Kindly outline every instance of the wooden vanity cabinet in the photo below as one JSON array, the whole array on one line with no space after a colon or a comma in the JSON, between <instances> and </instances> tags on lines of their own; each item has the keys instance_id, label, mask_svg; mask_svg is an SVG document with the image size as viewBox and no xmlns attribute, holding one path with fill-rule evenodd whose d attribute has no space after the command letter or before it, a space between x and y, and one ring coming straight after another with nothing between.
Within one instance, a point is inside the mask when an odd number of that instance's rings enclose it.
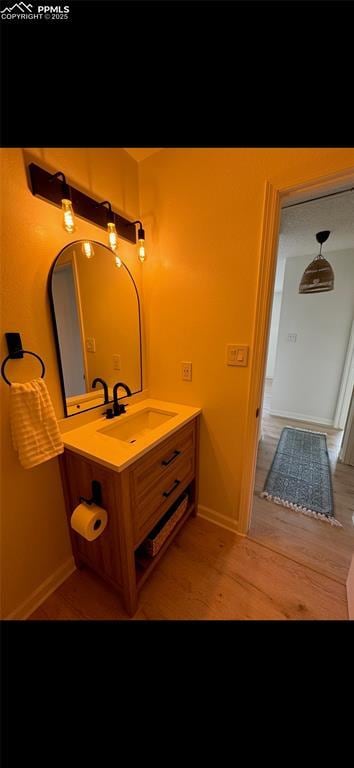
<instances>
[{"instance_id":1,"label":"wooden vanity cabinet","mask_svg":"<svg viewBox=\"0 0 354 768\"><path fill-rule=\"evenodd\" d=\"M135 613L137 607L138 591L188 517L196 514L198 497L199 415L120 472L111 470L66 448L60 459L60 464L72 550L77 567L88 566L119 591L123 598L126 610L131 615ZM100 482L102 494L102 507L107 510L108 520L106 528L98 538L90 542L75 532L70 525L70 518L81 497L88 498L92 496L92 480ZM148 535L184 492L188 492L188 505L183 515L171 532L155 557L148 557L141 546Z\"/></svg>"}]
</instances>

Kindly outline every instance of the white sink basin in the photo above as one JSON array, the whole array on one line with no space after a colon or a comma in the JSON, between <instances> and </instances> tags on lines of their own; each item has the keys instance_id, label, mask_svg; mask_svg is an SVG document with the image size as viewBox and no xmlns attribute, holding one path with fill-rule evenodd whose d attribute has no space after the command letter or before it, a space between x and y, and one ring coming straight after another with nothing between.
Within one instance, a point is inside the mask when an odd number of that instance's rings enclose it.
<instances>
[{"instance_id":1,"label":"white sink basin","mask_svg":"<svg viewBox=\"0 0 354 768\"><path fill-rule=\"evenodd\" d=\"M122 418L121 422L115 420L115 423L98 430L97 431L108 437L128 443L135 444L140 438L148 436L154 429L177 415L176 412L165 411L153 408L146 408L133 415L114 417L118 420Z\"/></svg>"},{"instance_id":2,"label":"white sink basin","mask_svg":"<svg viewBox=\"0 0 354 768\"><path fill-rule=\"evenodd\" d=\"M119 472L123 471L138 459L201 413L201 408L150 398L127 403L127 412L108 421L101 412L97 419L94 411L90 410L78 415L76 419L62 419L61 430L65 448L93 460L114 471ZM80 421L80 426L75 426L76 421Z\"/></svg>"}]
</instances>

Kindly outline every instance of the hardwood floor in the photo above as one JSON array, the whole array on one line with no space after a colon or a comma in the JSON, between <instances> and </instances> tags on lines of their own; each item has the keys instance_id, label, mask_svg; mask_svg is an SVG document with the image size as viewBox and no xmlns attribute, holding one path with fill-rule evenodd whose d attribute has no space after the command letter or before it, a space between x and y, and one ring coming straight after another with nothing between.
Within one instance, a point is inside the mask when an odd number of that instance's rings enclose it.
<instances>
[{"instance_id":1,"label":"hardwood floor","mask_svg":"<svg viewBox=\"0 0 354 768\"><path fill-rule=\"evenodd\" d=\"M249 537L240 537L201 518L189 518L140 592L138 611L132 620L184 620L193 619L221 620L348 619L345 584L354 547L354 527L351 520L354 509L354 469L336 462L342 433L331 429L269 416L270 387L268 381L263 412L263 437L259 448L252 523ZM260 498L261 491L282 429L288 423L295 426L326 431L332 468L336 516L344 528L336 528ZM76 571L30 616L31 620L98 619L129 620L119 596L90 570Z\"/></svg>"},{"instance_id":2,"label":"hardwood floor","mask_svg":"<svg viewBox=\"0 0 354 768\"><path fill-rule=\"evenodd\" d=\"M272 620L297 619L348 619L345 586L270 549L245 537L240 537L199 517L188 520L141 591L138 610L133 620L186 620L190 619L209 620L268 619ZM89 570L76 571L30 616L31 620L96 619L127 620L128 618L116 593Z\"/></svg>"},{"instance_id":3,"label":"hardwood floor","mask_svg":"<svg viewBox=\"0 0 354 768\"><path fill-rule=\"evenodd\" d=\"M269 412L271 392L271 381L266 381L262 420L262 439L259 444L252 519L249 537L261 544L286 555L296 561L332 578L343 584L345 583L354 549L354 526L351 518L354 513L354 468L336 461L342 437L341 431L319 425L270 416ZM260 496L282 429L287 425L326 432L328 448L332 470L335 516L342 524L344 528L335 528L324 522L314 519L261 498Z\"/></svg>"}]
</instances>

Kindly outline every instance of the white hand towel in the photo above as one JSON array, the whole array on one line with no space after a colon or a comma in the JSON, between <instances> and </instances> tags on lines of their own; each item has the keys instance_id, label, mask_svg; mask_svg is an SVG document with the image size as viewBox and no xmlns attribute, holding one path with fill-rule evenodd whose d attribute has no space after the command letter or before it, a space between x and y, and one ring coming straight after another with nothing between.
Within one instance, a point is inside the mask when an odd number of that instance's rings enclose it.
<instances>
[{"instance_id":1,"label":"white hand towel","mask_svg":"<svg viewBox=\"0 0 354 768\"><path fill-rule=\"evenodd\" d=\"M13 444L19 455L19 460L24 468L30 468L51 459L64 451L64 447L54 410L45 381L40 378L26 383L12 383L10 390L10 400L11 428Z\"/></svg>"}]
</instances>

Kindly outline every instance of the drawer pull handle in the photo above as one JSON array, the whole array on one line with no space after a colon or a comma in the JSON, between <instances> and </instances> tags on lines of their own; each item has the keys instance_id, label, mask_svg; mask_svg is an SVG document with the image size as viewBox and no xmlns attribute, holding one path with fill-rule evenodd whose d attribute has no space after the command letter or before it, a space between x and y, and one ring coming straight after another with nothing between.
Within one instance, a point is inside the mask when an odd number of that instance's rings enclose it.
<instances>
[{"instance_id":1,"label":"drawer pull handle","mask_svg":"<svg viewBox=\"0 0 354 768\"><path fill-rule=\"evenodd\" d=\"M171 457L169 459L161 461L162 466L166 466L170 464L177 456L181 454L181 451L179 450L175 450Z\"/></svg>"},{"instance_id":2,"label":"drawer pull handle","mask_svg":"<svg viewBox=\"0 0 354 768\"><path fill-rule=\"evenodd\" d=\"M181 481L177 479L176 479L172 487L169 491L165 491L162 495L167 498L168 497L170 496L180 483Z\"/></svg>"}]
</instances>

